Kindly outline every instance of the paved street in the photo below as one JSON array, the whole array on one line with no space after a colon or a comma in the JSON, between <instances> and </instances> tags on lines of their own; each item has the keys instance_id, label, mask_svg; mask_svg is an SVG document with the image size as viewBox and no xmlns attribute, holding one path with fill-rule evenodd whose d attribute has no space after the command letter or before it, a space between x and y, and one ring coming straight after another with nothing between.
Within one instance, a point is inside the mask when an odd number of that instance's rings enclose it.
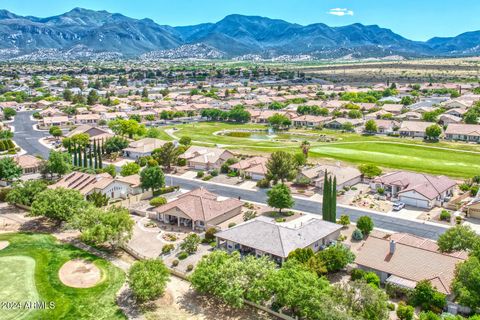
<instances>
[{"instance_id":1,"label":"paved street","mask_svg":"<svg viewBox=\"0 0 480 320\"><path fill-rule=\"evenodd\" d=\"M39 139L44 137L48 135L48 132L44 131L39 131L32 129L35 122L30 119L30 117L35 111L20 111L16 115L12 124L15 130L14 135L14 141L23 149L29 154L34 155L39 155L44 158L48 158L49 153L49 149L39 143Z\"/></svg>"},{"instance_id":2,"label":"paved street","mask_svg":"<svg viewBox=\"0 0 480 320\"><path fill-rule=\"evenodd\" d=\"M415 221L389 215L377 213L372 211L348 206L338 205L337 215L348 214L351 220L355 221L361 216L368 215L373 219L376 228L380 228L397 232L406 232L420 236L433 239L437 239L448 227L426 222ZM239 197L243 200L261 203L266 203L266 191L262 189L258 190L247 190L232 186L214 184L198 180L193 180L176 176L166 175L166 184L178 185L182 188L187 189L194 189L203 186L208 190L222 196L237 198ZM293 209L315 214L321 214L321 202L309 199L295 197L295 205Z\"/></svg>"}]
</instances>

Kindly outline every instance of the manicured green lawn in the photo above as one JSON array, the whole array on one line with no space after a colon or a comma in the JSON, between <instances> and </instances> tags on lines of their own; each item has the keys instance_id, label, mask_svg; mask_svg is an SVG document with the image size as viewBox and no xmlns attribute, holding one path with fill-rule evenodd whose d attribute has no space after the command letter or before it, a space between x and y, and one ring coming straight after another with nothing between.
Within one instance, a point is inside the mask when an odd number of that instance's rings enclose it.
<instances>
[{"instance_id":1,"label":"manicured green lawn","mask_svg":"<svg viewBox=\"0 0 480 320\"><path fill-rule=\"evenodd\" d=\"M373 143L336 144L313 147L310 152L314 156L318 156L336 159L354 163L370 163L381 166L400 169L404 169L418 171L435 174L440 174L458 177L469 177L480 174L480 154L475 154L467 153L455 150L445 150L429 148L427 146L407 145L377 142Z\"/></svg>"},{"instance_id":2,"label":"manicured green lawn","mask_svg":"<svg viewBox=\"0 0 480 320\"><path fill-rule=\"evenodd\" d=\"M26 256L7 256L3 257L0 257L0 289L2 302L10 302L15 303L15 307L3 305L0 309L0 319L22 319L28 317L30 313L35 311L32 309L28 310L17 308L17 304L26 301L39 301L38 293L35 284L35 260Z\"/></svg>"},{"instance_id":3,"label":"manicured green lawn","mask_svg":"<svg viewBox=\"0 0 480 320\"><path fill-rule=\"evenodd\" d=\"M0 251L0 301L29 301L33 299L37 301L54 302L56 308L45 310L22 310L18 313L0 311L0 319L16 319L15 315L22 319L125 319L124 315L115 303L115 294L121 287L125 279L124 273L109 262L69 245L58 242L53 236L42 234L32 234L18 233L0 235L0 241L5 240L11 242L8 247ZM102 270L102 281L93 288L79 289L68 287L62 284L58 276L58 271L65 262L77 258L89 260Z\"/></svg>"},{"instance_id":4,"label":"manicured green lawn","mask_svg":"<svg viewBox=\"0 0 480 320\"><path fill-rule=\"evenodd\" d=\"M365 163L372 163L384 167L424 172L465 178L480 174L480 145L476 144L457 143L444 141L433 143L428 143L418 139L389 137L385 136L366 136L354 133L344 133L332 130L297 130L291 129L287 133L311 133L328 136L334 138L336 142L311 142L310 157L315 158L330 158L358 164ZM208 123L202 123L188 124L175 126L178 130L173 133L178 137L187 136L191 137L195 145L217 146L244 153L254 152L269 153L280 150L291 152L300 152L299 147L303 139L300 135L292 141L286 140L278 140L282 135L278 135L277 141L215 135L213 133L224 130L255 129L266 129L266 125L250 124ZM473 151L469 153L464 151Z\"/></svg>"}]
</instances>

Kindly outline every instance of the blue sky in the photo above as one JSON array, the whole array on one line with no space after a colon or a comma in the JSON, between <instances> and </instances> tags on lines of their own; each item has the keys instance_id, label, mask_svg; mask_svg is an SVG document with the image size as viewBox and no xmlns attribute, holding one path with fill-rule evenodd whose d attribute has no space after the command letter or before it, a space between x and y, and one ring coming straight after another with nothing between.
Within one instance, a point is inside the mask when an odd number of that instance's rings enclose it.
<instances>
[{"instance_id":1,"label":"blue sky","mask_svg":"<svg viewBox=\"0 0 480 320\"><path fill-rule=\"evenodd\" d=\"M301 24L306 24L322 22L332 26L339 26L359 22L365 24L374 24L391 29L398 34L413 40L425 40L435 36L454 36L467 31L480 30L480 0L404 0L396 1L374 0L215 0L31 0L0 0L0 7L21 15L32 15L42 17L57 15L77 7L121 13L134 18L150 18L160 24L168 24L173 26L195 24L205 22L215 22L227 15L235 13L249 15L257 15L281 19Z\"/></svg>"}]
</instances>

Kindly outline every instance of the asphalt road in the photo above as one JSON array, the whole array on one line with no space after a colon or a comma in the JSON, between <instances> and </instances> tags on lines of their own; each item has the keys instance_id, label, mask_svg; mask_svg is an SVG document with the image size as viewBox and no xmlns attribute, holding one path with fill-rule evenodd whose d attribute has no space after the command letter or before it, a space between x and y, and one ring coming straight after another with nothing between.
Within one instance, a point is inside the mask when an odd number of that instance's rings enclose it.
<instances>
[{"instance_id":1,"label":"asphalt road","mask_svg":"<svg viewBox=\"0 0 480 320\"><path fill-rule=\"evenodd\" d=\"M37 123L29 118L35 111L20 111L16 115L12 124L14 127L14 141L23 149L29 154L34 155L39 155L46 159L49 154L49 149L39 143L38 139L48 136L48 132L44 131L38 131L33 129L33 125Z\"/></svg>"},{"instance_id":2,"label":"asphalt road","mask_svg":"<svg viewBox=\"0 0 480 320\"><path fill-rule=\"evenodd\" d=\"M353 222L363 215L367 215L371 217L374 222L375 227L396 232L404 232L436 240L440 234L444 233L448 229L446 227L426 222L415 221L376 212L348 206L337 205L337 216L344 214L348 214ZM261 203L267 203L266 191L261 189L257 191L255 190L248 190L233 186L221 185L209 182L193 180L176 176L166 175L166 183L170 185L177 185L182 188L190 190L203 186L208 190L222 196L236 198L240 197L243 200ZM303 198L295 197L295 204L293 209L314 214L321 214L321 202Z\"/></svg>"}]
</instances>

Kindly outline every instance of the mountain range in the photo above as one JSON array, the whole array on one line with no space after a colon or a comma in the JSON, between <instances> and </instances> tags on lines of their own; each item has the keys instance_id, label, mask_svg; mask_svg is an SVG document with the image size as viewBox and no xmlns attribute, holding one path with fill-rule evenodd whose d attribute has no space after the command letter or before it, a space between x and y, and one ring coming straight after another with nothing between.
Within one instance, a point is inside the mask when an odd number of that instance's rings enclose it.
<instances>
[{"instance_id":1,"label":"mountain range","mask_svg":"<svg viewBox=\"0 0 480 320\"><path fill-rule=\"evenodd\" d=\"M177 27L156 24L152 19L133 19L120 14L76 8L68 12L57 16L43 18L17 15L6 10L0 10L0 59L14 59L99 58L140 58L145 59L168 58L240 58L244 57L273 58L284 56L295 57L304 56L315 59L331 59L349 56L355 58L364 58L393 56L412 57L456 56L480 55L480 31L469 32L450 38L433 38L425 42L413 41L405 38L387 29L374 25L355 24L339 27L331 27L322 23L318 23L305 26L280 20L255 16L231 15L227 16L219 22Z\"/></svg>"}]
</instances>

